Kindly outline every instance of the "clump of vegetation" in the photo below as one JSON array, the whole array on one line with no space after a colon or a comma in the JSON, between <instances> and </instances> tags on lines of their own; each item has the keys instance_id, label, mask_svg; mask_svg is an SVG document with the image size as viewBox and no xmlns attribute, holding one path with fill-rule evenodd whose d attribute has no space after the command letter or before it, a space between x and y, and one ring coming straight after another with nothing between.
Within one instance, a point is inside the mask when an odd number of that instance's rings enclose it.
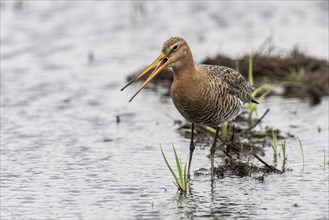
<instances>
[{"instance_id":1,"label":"clump of vegetation","mask_svg":"<svg viewBox=\"0 0 329 220\"><path fill-rule=\"evenodd\" d=\"M189 186L189 182L188 182L186 166L187 166L187 162L185 163L184 168L181 165L181 161L175 149L174 144L173 147L176 163L178 175L176 175L168 161L163 151L162 146L161 149L162 155L168 168L173 176L175 180L174 184L178 187L179 190L183 192L186 192Z\"/></svg>"},{"instance_id":2,"label":"clump of vegetation","mask_svg":"<svg viewBox=\"0 0 329 220\"><path fill-rule=\"evenodd\" d=\"M236 159L227 159L221 164L215 168L215 174L219 175L218 176L218 177L231 176L231 175L241 177L253 177L256 179L264 179L259 177L264 177L264 175L272 173L280 173L282 172L278 170L274 170L266 166L258 166L248 161L246 162Z\"/></svg>"}]
</instances>

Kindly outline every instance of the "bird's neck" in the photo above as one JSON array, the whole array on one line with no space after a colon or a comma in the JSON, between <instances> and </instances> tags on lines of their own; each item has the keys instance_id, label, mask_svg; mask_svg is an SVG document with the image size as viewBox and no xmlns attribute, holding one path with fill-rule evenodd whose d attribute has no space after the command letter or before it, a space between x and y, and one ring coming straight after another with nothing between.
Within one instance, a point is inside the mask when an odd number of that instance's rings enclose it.
<instances>
[{"instance_id":1,"label":"bird's neck","mask_svg":"<svg viewBox=\"0 0 329 220\"><path fill-rule=\"evenodd\" d=\"M184 60L180 61L173 66L174 76L174 78L178 80L178 79L191 78L196 74L196 67L192 56L187 56L189 57L185 57Z\"/></svg>"}]
</instances>

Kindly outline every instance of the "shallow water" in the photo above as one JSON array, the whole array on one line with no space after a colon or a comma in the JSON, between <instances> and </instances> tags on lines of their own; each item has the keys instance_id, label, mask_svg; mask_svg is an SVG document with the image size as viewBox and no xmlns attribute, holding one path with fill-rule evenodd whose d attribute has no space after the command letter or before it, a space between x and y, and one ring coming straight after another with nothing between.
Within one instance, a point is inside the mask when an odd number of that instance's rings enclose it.
<instances>
[{"instance_id":1,"label":"shallow water","mask_svg":"<svg viewBox=\"0 0 329 220\"><path fill-rule=\"evenodd\" d=\"M29 1L20 6L12 2L1 2L1 219L172 219L192 217L198 218L257 219L328 219L328 97L323 98L321 105L309 106L308 101L270 97L259 106L259 113L271 108L263 123L300 137L304 146L305 162L303 163L298 141L292 138L288 139L288 156L287 167L293 170L280 175L266 175L264 183L248 178L227 177L216 180L213 186L208 175L195 178L191 192L185 197L178 193L172 182L172 178L164 163L160 150L160 144L173 162L171 144L175 144L177 150L183 159L187 156L189 141L177 132L173 119L182 119L169 99L161 98L158 91L144 90L132 103L128 103L129 98L139 86L133 86L123 93L119 91L129 73L153 60L158 54L163 40L172 35L180 35L189 40L197 61L222 50L231 55L238 55L258 47L266 38L267 34L273 34L275 43L287 51L297 43L303 48L312 48L311 53L326 59L328 42L326 8L326 3L305 3L307 10L298 3L277 4L243 3L232 5L225 2L193 3L179 2L171 5L167 2L155 3L147 2L134 9L134 1L121 2L71 2ZM210 162L208 158L209 148L198 145L194 155L192 169L209 168ZM266 149L265 161L273 162L272 149ZM165 16L175 16L175 9L178 13L173 26ZM223 8L229 8L226 15L217 12ZM195 25L199 18L205 20L204 25ZM252 33L239 34L244 28ZM301 41L298 37L299 33L306 37ZM252 12L252 16L245 13L246 9ZM314 35L306 27L312 28ZM116 123L119 115L121 123ZM262 29L265 24L268 28Z\"/></svg>"}]
</instances>

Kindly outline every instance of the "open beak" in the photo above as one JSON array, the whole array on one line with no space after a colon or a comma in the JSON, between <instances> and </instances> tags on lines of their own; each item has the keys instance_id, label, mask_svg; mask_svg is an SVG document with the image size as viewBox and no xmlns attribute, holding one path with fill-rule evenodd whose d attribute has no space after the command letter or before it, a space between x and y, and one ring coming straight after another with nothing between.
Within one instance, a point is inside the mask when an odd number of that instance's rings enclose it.
<instances>
[{"instance_id":1,"label":"open beak","mask_svg":"<svg viewBox=\"0 0 329 220\"><path fill-rule=\"evenodd\" d=\"M169 63L169 59L163 54L165 53L161 53L159 57L149 66L140 74L135 76L128 84L124 86L121 90L122 91L131 84L136 81L143 76L151 69L154 67L155 67L154 71L151 74L146 80L141 87L132 97L129 101L130 103L138 93L154 78L157 74L161 72L161 70L165 68Z\"/></svg>"}]
</instances>

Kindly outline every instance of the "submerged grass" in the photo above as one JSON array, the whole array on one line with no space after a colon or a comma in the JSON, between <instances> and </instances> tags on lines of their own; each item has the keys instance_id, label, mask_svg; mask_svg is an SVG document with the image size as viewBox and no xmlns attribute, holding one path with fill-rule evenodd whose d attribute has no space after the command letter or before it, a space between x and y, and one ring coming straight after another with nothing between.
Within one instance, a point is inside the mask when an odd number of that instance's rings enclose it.
<instances>
[{"instance_id":1,"label":"submerged grass","mask_svg":"<svg viewBox=\"0 0 329 220\"><path fill-rule=\"evenodd\" d=\"M286 138L284 138L284 140L281 146L282 150L283 158L283 163L282 170L285 170L285 167L287 159L286 146Z\"/></svg>"},{"instance_id":2,"label":"submerged grass","mask_svg":"<svg viewBox=\"0 0 329 220\"><path fill-rule=\"evenodd\" d=\"M278 140L280 137L280 134L278 137L278 133L274 131L272 131L272 136L273 142L272 146L274 159L274 166L277 167L278 159L277 161L278 155L279 155L281 159L281 153L279 153L279 148L278 150L279 145L278 144ZM281 143L282 161L282 171L284 172L287 159L286 142L286 137L282 137L280 138L283 138L283 142Z\"/></svg>"},{"instance_id":3,"label":"submerged grass","mask_svg":"<svg viewBox=\"0 0 329 220\"><path fill-rule=\"evenodd\" d=\"M160 147L161 149L162 155L168 168L173 176L175 180L174 184L177 186L180 191L185 192L186 192L189 186L188 180L187 177L187 169L186 171L187 161L185 164L183 170L182 168L180 159L175 149L174 144L173 147L176 163L178 174L179 175L176 175L168 161L163 151L162 147Z\"/></svg>"},{"instance_id":4,"label":"submerged grass","mask_svg":"<svg viewBox=\"0 0 329 220\"><path fill-rule=\"evenodd\" d=\"M274 163L275 168L277 165L277 160L278 150L277 137L277 133L273 131L272 134L273 142L272 149L273 147Z\"/></svg>"},{"instance_id":5,"label":"submerged grass","mask_svg":"<svg viewBox=\"0 0 329 220\"><path fill-rule=\"evenodd\" d=\"M303 163L304 165L304 158L305 160L304 155L303 146L301 141L298 136L299 145L301 150Z\"/></svg>"}]
</instances>

